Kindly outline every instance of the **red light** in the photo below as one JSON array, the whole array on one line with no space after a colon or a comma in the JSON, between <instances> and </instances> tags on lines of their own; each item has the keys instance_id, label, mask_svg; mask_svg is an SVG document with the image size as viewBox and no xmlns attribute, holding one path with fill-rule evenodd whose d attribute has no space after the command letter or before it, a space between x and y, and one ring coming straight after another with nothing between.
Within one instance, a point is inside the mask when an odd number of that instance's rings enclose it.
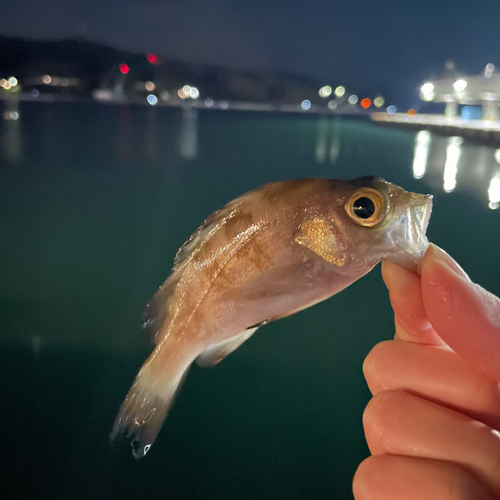
<instances>
[{"instance_id":1,"label":"red light","mask_svg":"<svg viewBox=\"0 0 500 500\"><path fill-rule=\"evenodd\" d=\"M119 69L122 74L126 74L129 73L130 69L128 65L126 64L120 64L119 67Z\"/></svg>"},{"instance_id":2,"label":"red light","mask_svg":"<svg viewBox=\"0 0 500 500\"><path fill-rule=\"evenodd\" d=\"M151 53L148 53L147 56L146 55L148 61L152 64L158 64L158 58L155 54Z\"/></svg>"},{"instance_id":3,"label":"red light","mask_svg":"<svg viewBox=\"0 0 500 500\"><path fill-rule=\"evenodd\" d=\"M371 100L368 98L364 98L360 103L363 108L366 109L371 105Z\"/></svg>"}]
</instances>

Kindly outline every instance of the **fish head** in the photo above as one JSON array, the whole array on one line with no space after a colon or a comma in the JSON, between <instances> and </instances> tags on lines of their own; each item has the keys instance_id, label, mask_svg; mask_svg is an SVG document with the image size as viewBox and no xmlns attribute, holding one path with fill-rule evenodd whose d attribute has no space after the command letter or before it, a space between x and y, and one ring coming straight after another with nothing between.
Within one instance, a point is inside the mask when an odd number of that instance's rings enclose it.
<instances>
[{"instance_id":1,"label":"fish head","mask_svg":"<svg viewBox=\"0 0 500 500\"><path fill-rule=\"evenodd\" d=\"M418 264L429 245L426 233L432 208L432 196L409 192L396 185L376 177L365 177L348 182L347 193L341 199L343 218L343 232L348 248L352 248L353 260L374 263L386 258L416 272Z\"/></svg>"}]
</instances>

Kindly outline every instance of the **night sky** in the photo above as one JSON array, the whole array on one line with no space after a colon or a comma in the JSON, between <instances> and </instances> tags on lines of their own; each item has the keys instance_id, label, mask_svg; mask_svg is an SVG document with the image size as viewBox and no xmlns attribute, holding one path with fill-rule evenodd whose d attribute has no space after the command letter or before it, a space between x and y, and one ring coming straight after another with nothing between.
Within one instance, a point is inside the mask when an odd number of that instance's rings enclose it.
<instances>
[{"instance_id":1,"label":"night sky","mask_svg":"<svg viewBox=\"0 0 500 500\"><path fill-rule=\"evenodd\" d=\"M169 0L25 0L21 2L1 2L0 34L37 38L82 37L131 51L156 52L167 57L244 69L283 71L295 74L317 77L332 85L341 84L354 87L396 91L403 88L409 99L416 98L418 85L433 73L441 70L447 57L454 59L458 69L468 73L480 73L488 61L500 65L500 32L497 25L500 18L500 2L493 0L474 2L441 0L423 1L392 0L380 2L370 0L329 1L319 0L289 0L280 2L265 0Z\"/></svg>"}]
</instances>

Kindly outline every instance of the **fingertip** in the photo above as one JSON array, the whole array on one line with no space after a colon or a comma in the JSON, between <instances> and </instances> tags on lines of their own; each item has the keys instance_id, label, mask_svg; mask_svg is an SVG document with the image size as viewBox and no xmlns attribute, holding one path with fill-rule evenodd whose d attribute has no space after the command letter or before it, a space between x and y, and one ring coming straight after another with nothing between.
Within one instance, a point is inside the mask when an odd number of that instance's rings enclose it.
<instances>
[{"instance_id":1,"label":"fingertip","mask_svg":"<svg viewBox=\"0 0 500 500\"><path fill-rule=\"evenodd\" d=\"M398 264L384 259L382 262L382 275L384 282L390 293L400 293L404 292L413 286L415 282L413 278L419 278L416 274L404 267Z\"/></svg>"},{"instance_id":2,"label":"fingertip","mask_svg":"<svg viewBox=\"0 0 500 500\"><path fill-rule=\"evenodd\" d=\"M480 371L500 382L500 367L498 362L500 357L500 299L476 284L472 283L463 269L447 254L433 245L425 255L422 266L422 289L424 309L430 322L437 333L458 355L467 360Z\"/></svg>"}]
</instances>

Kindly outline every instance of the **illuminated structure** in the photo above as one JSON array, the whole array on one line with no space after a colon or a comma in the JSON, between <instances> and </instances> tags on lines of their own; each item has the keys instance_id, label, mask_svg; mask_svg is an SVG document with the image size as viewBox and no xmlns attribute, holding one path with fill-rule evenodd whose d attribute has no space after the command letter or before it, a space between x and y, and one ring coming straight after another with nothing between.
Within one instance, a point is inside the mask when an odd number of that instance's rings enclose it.
<instances>
[{"instance_id":1,"label":"illuminated structure","mask_svg":"<svg viewBox=\"0 0 500 500\"><path fill-rule=\"evenodd\" d=\"M499 114L498 107L500 104L500 73L495 73L495 66L489 62L486 66L483 74L471 76L453 76L449 74L441 77L429 80L420 87L420 96L423 101L431 102L446 103L445 115L453 117L458 116L458 105L481 105L482 109L482 120L499 120Z\"/></svg>"}]
</instances>

